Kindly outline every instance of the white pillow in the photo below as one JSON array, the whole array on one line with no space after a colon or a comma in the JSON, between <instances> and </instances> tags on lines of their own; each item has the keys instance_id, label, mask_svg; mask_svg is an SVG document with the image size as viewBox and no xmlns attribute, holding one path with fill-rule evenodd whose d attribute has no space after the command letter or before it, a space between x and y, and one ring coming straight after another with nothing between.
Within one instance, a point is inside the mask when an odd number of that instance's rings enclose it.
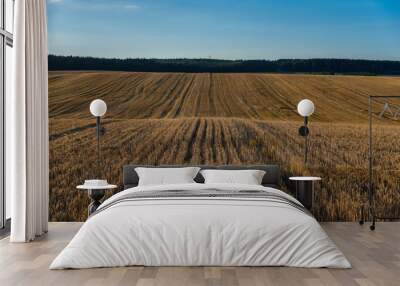
<instances>
[{"instance_id":1,"label":"white pillow","mask_svg":"<svg viewBox=\"0 0 400 286\"><path fill-rule=\"evenodd\" d=\"M255 185L261 185L264 176L266 172L261 170L221 170L207 169L200 172L205 180L205 184L218 183L223 183Z\"/></svg>"},{"instance_id":2,"label":"white pillow","mask_svg":"<svg viewBox=\"0 0 400 286\"><path fill-rule=\"evenodd\" d=\"M134 169L138 175L139 179L138 185L141 186L155 185L176 184L195 183L194 179L201 168L195 167L168 168L154 168L138 167Z\"/></svg>"}]
</instances>

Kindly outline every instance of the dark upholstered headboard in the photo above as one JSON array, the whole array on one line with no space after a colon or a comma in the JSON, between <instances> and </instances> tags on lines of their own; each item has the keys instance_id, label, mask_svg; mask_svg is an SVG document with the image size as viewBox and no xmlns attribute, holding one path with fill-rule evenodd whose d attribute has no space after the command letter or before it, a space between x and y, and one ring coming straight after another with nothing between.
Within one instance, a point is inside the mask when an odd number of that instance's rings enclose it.
<instances>
[{"instance_id":1,"label":"dark upholstered headboard","mask_svg":"<svg viewBox=\"0 0 400 286\"><path fill-rule=\"evenodd\" d=\"M262 170L267 171L262 181L262 185L268 187L279 188L281 179L280 171L280 167L277 165L258 165L240 166L228 165L216 166L212 166L196 165L196 167L200 167L202 169L212 169L235 170L254 169L258 170ZM151 167L156 168L163 167L161 168L182 167L187 167L189 166L163 165L159 166L139 165L127 165L123 167L123 181L124 189L132 188L138 186L139 178L135 170L136 167ZM204 183L204 179L199 172L195 180L198 183Z\"/></svg>"}]
</instances>

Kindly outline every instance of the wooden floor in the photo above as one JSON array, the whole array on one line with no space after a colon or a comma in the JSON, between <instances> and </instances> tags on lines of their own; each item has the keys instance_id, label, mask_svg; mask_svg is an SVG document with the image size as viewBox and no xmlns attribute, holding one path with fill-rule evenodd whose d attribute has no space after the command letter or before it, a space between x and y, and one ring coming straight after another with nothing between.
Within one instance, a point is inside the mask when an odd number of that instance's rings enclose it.
<instances>
[{"instance_id":1,"label":"wooden floor","mask_svg":"<svg viewBox=\"0 0 400 286\"><path fill-rule=\"evenodd\" d=\"M310 269L279 267L135 267L80 270L48 270L49 264L73 236L80 227L82 223L50 223L49 233L35 242L27 244L10 244L7 237L0 241L0 286L35 285L71 286L78 285L138 285L142 286L163 285L171 286L188 285L253 285L257 286L268 285L400 285L400 223L394 222L389 223L378 223L376 232L369 231L368 225L360 226L356 223L323 223L322 225L353 265L353 269L346 270L332 269Z\"/></svg>"}]
</instances>

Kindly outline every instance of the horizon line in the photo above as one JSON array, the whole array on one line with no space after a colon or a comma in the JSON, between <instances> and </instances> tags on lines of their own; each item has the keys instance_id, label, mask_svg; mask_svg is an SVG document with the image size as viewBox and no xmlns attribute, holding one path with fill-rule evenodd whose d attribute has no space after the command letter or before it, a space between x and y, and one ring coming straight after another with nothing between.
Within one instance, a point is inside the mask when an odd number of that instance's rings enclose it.
<instances>
[{"instance_id":1,"label":"horizon line","mask_svg":"<svg viewBox=\"0 0 400 286\"><path fill-rule=\"evenodd\" d=\"M144 60L206 60L225 61L238 62L243 61L241 62L248 61L258 61L275 62L285 60L341 60L364 61L373 61L380 62L378 61L391 62L400 62L400 59L396 60L392 59L381 59L359 58L344 58L328 57L292 58L265 59L260 58L256 59L226 59L222 58L202 57L197 57L189 58L183 57L179 58L179 57L174 58L146 57L135 57L137 58L131 57L101 57L93 56L71 55L65 55L53 54L49 53L48 56L63 57L67 57L90 58L96 59L117 60L139 60L137 59Z\"/></svg>"}]
</instances>

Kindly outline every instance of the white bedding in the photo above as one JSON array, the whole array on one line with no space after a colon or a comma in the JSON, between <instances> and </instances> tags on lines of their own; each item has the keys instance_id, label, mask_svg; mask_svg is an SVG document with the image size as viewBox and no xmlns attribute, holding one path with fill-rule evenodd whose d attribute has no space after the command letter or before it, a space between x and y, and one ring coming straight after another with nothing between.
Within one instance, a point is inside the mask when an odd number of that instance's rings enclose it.
<instances>
[{"instance_id":1,"label":"white bedding","mask_svg":"<svg viewBox=\"0 0 400 286\"><path fill-rule=\"evenodd\" d=\"M313 217L290 205L260 199L199 197L173 198L157 198L135 201L122 201L113 205L112 203L133 192L148 191L189 190L206 191L211 188L230 191L249 190L261 190L283 196L295 202L292 197L278 190L261 186L230 184L181 184L175 185L138 187L126 190L115 195L107 200L99 207L104 210L89 218L69 244L51 264L50 269L106 267L135 265L156 266L280 266L350 268L350 264Z\"/></svg>"}]
</instances>

